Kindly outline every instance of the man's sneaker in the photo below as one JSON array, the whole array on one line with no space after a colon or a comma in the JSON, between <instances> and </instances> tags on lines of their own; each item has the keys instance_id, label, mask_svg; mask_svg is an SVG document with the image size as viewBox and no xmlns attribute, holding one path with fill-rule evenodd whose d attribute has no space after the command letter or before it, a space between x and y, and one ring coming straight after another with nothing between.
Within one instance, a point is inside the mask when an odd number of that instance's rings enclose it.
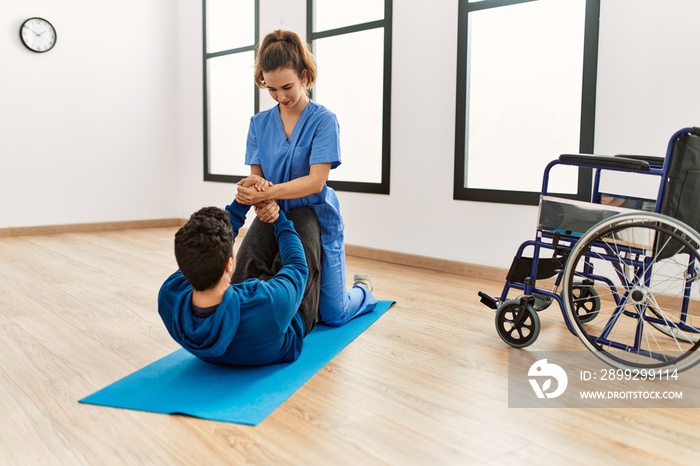
<instances>
[{"instance_id":1,"label":"man's sneaker","mask_svg":"<svg viewBox=\"0 0 700 466\"><path fill-rule=\"evenodd\" d=\"M354 281L353 286L359 286L364 288L371 293L373 290L371 283L371 278L369 274L354 274Z\"/></svg>"}]
</instances>

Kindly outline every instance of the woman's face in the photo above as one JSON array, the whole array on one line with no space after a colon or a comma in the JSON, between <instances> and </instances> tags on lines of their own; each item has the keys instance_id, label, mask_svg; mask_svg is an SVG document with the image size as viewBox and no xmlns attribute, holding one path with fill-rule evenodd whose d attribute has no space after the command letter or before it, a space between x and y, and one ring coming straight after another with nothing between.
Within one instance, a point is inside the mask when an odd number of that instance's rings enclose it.
<instances>
[{"instance_id":1,"label":"woman's face","mask_svg":"<svg viewBox=\"0 0 700 466\"><path fill-rule=\"evenodd\" d=\"M292 68L280 68L270 72L262 72L265 85L271 96L275 101L279 102L280 106L285 109L293 109L298 106L299 102L302 102L302 106L306 103L307 97L305 88L301 79ZM306 70L302 71L302 78L305 78Z\"/></svg>"}]
</instances>

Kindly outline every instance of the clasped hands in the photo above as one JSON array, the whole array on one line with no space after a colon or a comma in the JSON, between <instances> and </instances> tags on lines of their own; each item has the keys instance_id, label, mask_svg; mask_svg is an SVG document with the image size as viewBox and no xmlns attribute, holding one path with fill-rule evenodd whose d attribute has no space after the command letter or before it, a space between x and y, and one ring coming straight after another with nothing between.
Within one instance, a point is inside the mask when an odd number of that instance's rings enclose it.
<instances>
[{"instance_id":1,"label":"clasped hands","mask_svg":"<svg viewBox=\"0 0 700 466\"><path fill-rule=\"evenodd\" d=\"M279 206L274 199L266 199L264 193L273 183L257 175L251 175L237 182L237 193L235 197L236 201L241 204L253 206L256 214L261 221L267 223L273 223L279 218Z\"/></svg>"}]
</instances>

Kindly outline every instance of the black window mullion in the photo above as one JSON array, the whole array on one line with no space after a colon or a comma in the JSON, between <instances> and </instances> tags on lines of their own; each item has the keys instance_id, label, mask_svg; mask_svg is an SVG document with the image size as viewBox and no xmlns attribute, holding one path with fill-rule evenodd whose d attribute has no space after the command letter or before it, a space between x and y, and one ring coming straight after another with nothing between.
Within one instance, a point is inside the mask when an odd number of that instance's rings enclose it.
<instances>
[{"instance_id":1,"label":"black window mullion","mask_svg":"<svg viewBox=\"0 0 700 466\"><path fill-rule=\"evenodd\" d=\"M215 52L210 53L204 52L204 56L205 60L222 56L230 55L240 53L247 52L255 50L255 45L246 46L233 49Z\"/></svg>"},{"instance_id":2,"label":"black window mullion","mask_svg":"<svg viewBox=\"0 0 700 466\"><path fill-rule=\"evenodd\" d=\"M483 0L485 1L471 3L467 1L465 2L467 11L470 12L494 8L499 7L531 2L536 0Z\"/></svg>"},{"instance_id":3,"label":"black window mullion","mask_svg":"<svg viewBox=\"0 0 700 466\"><path fill-rule=\"evenodd\" d=\"M348 26L324 31L311 31L310 36L312 40L320 39L330 37L364 31L374 29L385 27L386 20L379 20L375 21Z\"/></svg>"},{"instance_id":4,"label":"black window mullion","mask_svg":"<svg viewBox=\"0 0 700 466\"><path fill-rule=\"evenodd\" d=\"M329 180L328 185L335 189L340 191L359 192L379 194L389 194L390 172L390 144L391 122L391 59L392 51L391 42L392 6L392 0L384 0L384 19L321 31L314 31L315 0L307 0L307 40L311 45L316 40L375 29L384 28L384 57L383 78L383 101L382 138L381 182L377 183L335 180Z\"/></svg>"}]
</instances>

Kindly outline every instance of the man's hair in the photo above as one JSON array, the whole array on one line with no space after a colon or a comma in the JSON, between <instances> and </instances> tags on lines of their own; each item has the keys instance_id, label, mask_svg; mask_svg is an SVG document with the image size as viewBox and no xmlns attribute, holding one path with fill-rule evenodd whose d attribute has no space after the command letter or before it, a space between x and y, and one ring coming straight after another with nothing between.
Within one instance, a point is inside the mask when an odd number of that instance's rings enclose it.
<instances>
[{"instance_id":1,"label":"man's hair","mask_svg":"<svg viewBox=\"0 0 700 466\"><path fill-rule=\"evenodd\" d=\"M219 281L225 270L227 261L232 255L233 238L232 227L227 214L224 210L216 207L204 207L193 214L188 221L175 235L174 247L177 264L184 277L196 291L203 291L214 287Z\"/></svg>"}]
</instances>

